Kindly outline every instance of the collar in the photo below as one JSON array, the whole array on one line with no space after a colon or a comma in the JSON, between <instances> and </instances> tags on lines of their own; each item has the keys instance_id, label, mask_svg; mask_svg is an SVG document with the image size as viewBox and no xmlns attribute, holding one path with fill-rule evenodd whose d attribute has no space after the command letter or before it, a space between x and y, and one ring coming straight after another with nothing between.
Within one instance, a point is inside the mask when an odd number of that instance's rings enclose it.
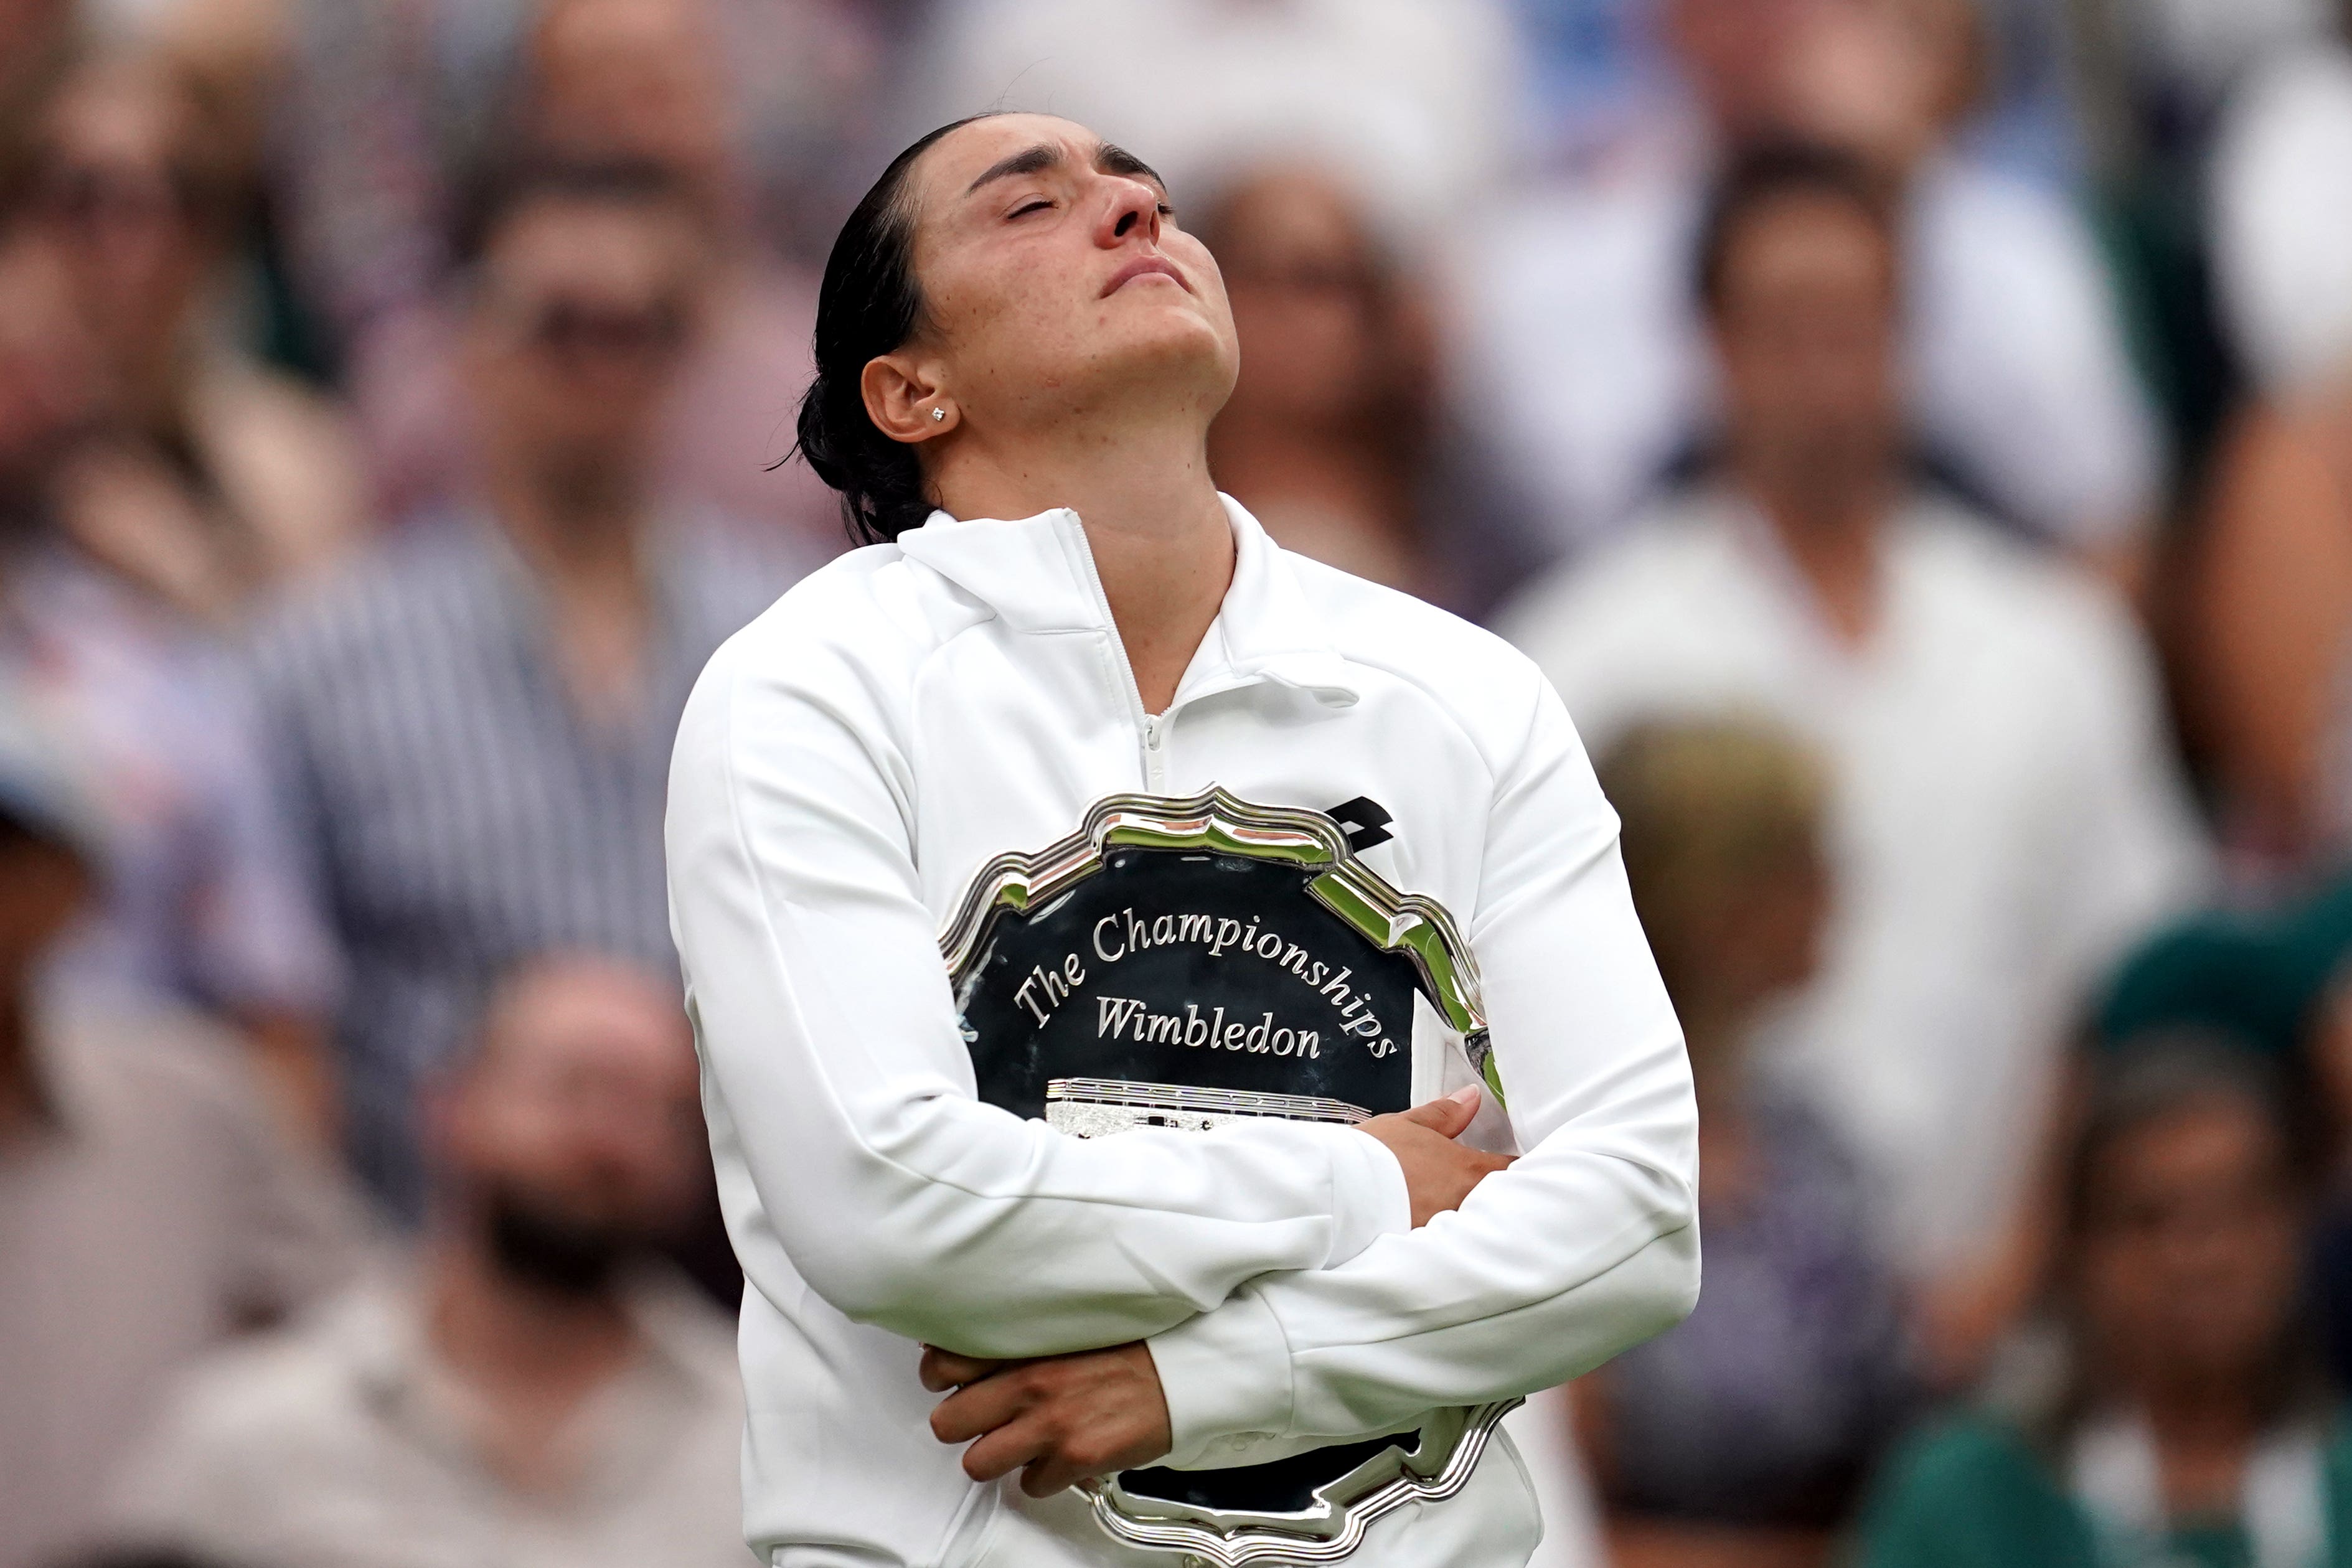
<instances>
[{"instance_id":1,"label":"collar","mask_svg":"<svg viewBox=\"0 0 2352 1568\"><path fill-rule=\"evenodd\" d=\"M902 533L897 542L903 555L938 573L988 607L1013 631L1037 633L1084 632L1117 635L1082 523L1075 510L1060 507L1021 520L959 519L936 509L923 527ZM1351 706L1360 695L1350 670L1302 586L1289 558L1238 501L1220 494L1236 543L1235 572L1218 612L1179 688L1179 702L1264 679L1292 685L1333 706Z\"/></svg>"}]
</instances>

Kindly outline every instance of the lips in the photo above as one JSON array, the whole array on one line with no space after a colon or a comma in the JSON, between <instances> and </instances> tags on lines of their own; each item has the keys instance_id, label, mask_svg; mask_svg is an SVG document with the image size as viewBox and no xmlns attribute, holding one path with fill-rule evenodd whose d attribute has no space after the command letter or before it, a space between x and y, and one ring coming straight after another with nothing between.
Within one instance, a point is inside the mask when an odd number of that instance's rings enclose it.
<instances>
[{"instance_id":1,"label":"lips","mask_svg":"<svg viewBox=\"0 0 2352 1568\"><path fill-rule=\"evenodd\" d=\"M1191 293L1191 285L1181 269L1164 256L1154 255L1138 256L1120 267L1112 277L1101 291L1101 296L1106 298L1137 277L1154 274L1167 276Z\"/></svg>"}]
</instances>

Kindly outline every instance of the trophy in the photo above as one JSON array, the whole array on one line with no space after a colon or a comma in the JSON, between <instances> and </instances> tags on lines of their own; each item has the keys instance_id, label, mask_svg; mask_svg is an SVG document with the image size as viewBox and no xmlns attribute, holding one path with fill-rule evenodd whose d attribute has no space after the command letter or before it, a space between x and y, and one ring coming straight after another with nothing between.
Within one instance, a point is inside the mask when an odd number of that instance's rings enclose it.
<instances>
[{"instance_id":1,"label":"trophy","mask_svg":"<svg viewBox=\"0 0 2352 1568\"><path fill-rule=\"evenodd\" d=\"M1401 893L1360 859L1340 822L1323 811L1255 805L1216 789L1185 799L1119 794L1097 802L1077 832L1034 854L1003 854L982 869L940 939L982 1099L1076 1136L1109 1136L1139 1126L1203 1130L1263 1116L1348 1126L1476 1080L1501 1103L1473 956L1452 916L1432 899ZM1122 1543L1181 1553L1214 1566L1338 1563L1353 1552L1372 1521L1406 1503L1443 1500L1464 1487L1510 1401L1437 1410L1406 1429L1285 1452L1264 1462L1203 1469L1138 1469L1087 1484L1097 1522Z\"/></svg>"}]
</instances>

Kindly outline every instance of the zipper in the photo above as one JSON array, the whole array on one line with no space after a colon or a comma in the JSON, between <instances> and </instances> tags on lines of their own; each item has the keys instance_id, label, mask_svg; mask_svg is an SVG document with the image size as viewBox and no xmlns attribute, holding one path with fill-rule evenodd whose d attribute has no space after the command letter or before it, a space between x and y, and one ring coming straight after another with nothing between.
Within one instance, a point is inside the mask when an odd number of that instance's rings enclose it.
<instances>
[{"instance_id":1,"label":"zipper","mask_svg":"<svg viewBox=\"0 0 2352 1568\"><path fill-rule=\"evenodd\" d=\"M1164 743L1170 722L1168 715L1146 716L1144 727L1146 778L1148 787L1154 794L1165 792L1165 764Z\"/></svg>"},{"instance_id":2,"label":"zipper","mask_svg":"<svg viewBox=\"0 0 2352 1568\"><path fill-rule=\"evenodd\" d=\"M1126 699L1139 742L1139 759L1146 790L1154 794L1164 790L1165 761L1163 747L1168 716L1147 714L1138 683L1122 642L1081 523L1070 513L1070 524L1077 533L1077 551L1085 564L1087 580L1116 662L1120 687Z\"/></svg>"}]
</instances>

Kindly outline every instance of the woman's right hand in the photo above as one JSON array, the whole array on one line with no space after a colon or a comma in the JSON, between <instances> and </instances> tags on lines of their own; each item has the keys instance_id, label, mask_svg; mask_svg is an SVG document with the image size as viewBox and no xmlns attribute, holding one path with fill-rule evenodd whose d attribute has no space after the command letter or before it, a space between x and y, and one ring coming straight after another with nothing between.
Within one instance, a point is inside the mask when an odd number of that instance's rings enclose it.
<instances>
[{"instance_id":1,"label":"woman's right hand","mask_svg":"<svg viewBox=\"0 0 2352 1568\"><path fill-rule=\"evenodd\" d=\"M1457 1208L1474 1187L1488 1175L1509 1166L1513 1159L1466 1147L1454 1141L1470 1125L1479 1108L1482 1092L1474 1085L1406 1111L1377 1116L1359 1124L1359 1130L1374 1137L1390 1149L1403 1171L1410 1197L1412 1227L1420 1228L1434 1214Z\"/></svg>"}]
</instances>

